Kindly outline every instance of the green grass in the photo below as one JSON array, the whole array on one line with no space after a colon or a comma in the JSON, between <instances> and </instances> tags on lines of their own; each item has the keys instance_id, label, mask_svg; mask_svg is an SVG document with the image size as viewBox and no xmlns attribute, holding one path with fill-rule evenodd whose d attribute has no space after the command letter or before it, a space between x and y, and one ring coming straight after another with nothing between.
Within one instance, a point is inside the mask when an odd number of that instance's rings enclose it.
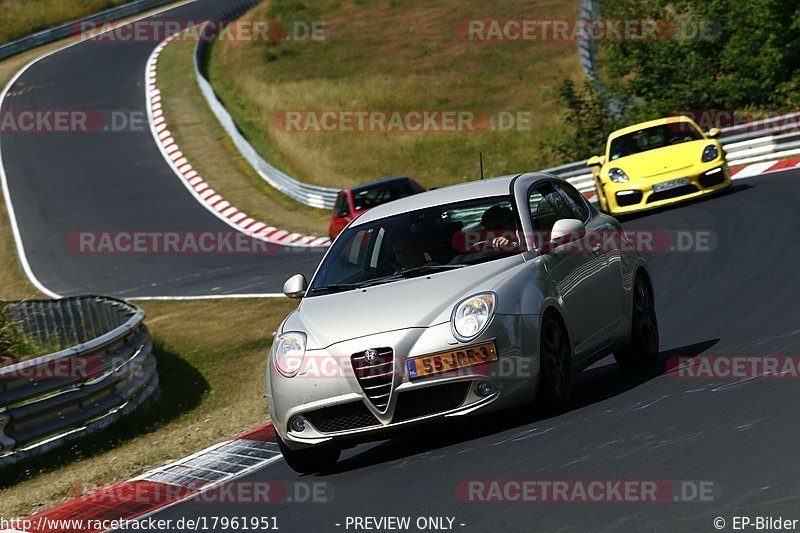
<instances>
[{"instance_id":1,"label":"green grass","mask_svg":"<svg viewBox=\"0 0 800 533\"><path fill-rule=\"evenodd\" d=\"M272 42L224 40L213 45L208 71L215 88L248 139L269 160L300 180L331 186L347 186L387 176L403 174L414 176L427 186L441 186L475 178L478 171L478 151L484 151L487 174L494 175L537 169L562 162L539 145L563 130L555 92L562 78L582 79L575 41L486 42L465 40L457 28L467 19L576 19L578 12L578 1L528 0L444 0L436 3L423 0L320 0L313 2L274 0L260 4L244 16L246 20L322 21L326 28L323 41L276 41ZM455 110L496 117L500 112L529 113L530 125L524 129L508 131L397 133L353 132L320 133L284 132L275 127L275 117L285 110Z\"/></svg>"},{"instance_id":2,"label":"green grass","mask_svg":"<svg viewBox=\"0 0 800 533\"><path fill-rule=\"evenodd\" d=\"M41 30L69 22L130 1L131 0L0 0L0 44L6 42L18 39Z\"/></svg>"},{"instance_id":3,"label":"green grass","mask_svg":"<svg viewBox=\"0 0 800 533\"><path fill-rule=\"evenodd\" d=\"M49 347L41 347L28 340L9 318L7 312L7 304L0 301L0 367L13 363L48 353Z\"/></svg>"}]
</instances>

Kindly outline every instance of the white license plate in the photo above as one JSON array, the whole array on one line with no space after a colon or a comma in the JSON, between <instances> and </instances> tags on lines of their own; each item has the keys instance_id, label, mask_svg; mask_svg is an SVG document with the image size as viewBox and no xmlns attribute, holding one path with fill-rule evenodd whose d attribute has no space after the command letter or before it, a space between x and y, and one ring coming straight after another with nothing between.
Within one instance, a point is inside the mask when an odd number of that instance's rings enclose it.
<instances>
[{"instance_id":1,"label":"white license plate","mask_svg":"<svg viewBox=\"0 0 800 533\"><path fill-rule=\"evenodd\" d=\"M689 178L680 178L672 180L654 184L652 188L654 192L660 192L665 191L691 184Z\"/></svg>"}]
</instances>

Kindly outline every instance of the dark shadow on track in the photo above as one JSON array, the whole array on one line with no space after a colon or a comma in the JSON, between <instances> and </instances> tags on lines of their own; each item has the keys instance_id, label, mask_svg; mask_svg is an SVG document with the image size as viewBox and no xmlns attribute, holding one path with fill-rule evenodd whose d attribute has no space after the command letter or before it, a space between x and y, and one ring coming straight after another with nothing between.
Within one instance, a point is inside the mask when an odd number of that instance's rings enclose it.
<instances>
[{"instance_id":1,"label":"dark shadow on track","mask_svg":"<svg viewBox=\"0 0 800 533\"><path fill-rule=\"evenodd\" d=\"M564 412L554 416L543 416L529 405L497 413L464 419L439 421L424 428L415 430L407 435L383 442L353 457L340 461L333 470L316 475L336 474L389 462L522 427L529 424L557 418L566 414L626 392L666 373L668 360L677 357L696 357L716 344L718 338L660 352L658 362L635 370L624 370L613 362L602 366L593 366L575 376L573 399Z\"/></svg>"},{"instance_id":2,"label":"dark shadow on track","mask_svg":"<svg viewBox=\"0 0 800 533\"><path fill-rule=\"evenodd\" d=\"M752 188L752 185L743 183L735 183L730 188L714 193L682 201L679 203L666 205L644 211L627 214L623 214L611 215L621 222L625 222L635 220L652 215L705 202L717 198L740 192Z\"/></svg>"}]
</instances>

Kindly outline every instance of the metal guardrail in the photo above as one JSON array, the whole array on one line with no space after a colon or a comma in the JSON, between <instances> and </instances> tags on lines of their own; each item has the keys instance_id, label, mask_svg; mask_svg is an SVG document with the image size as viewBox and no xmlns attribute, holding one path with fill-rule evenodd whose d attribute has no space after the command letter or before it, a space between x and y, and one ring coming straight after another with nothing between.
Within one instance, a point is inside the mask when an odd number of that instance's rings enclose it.
<instances>
[{"instance_id":1,"label":"metal guardrail","mask_svg":"<svg viewBox=\"0 0 800 533\"><path fill-rule=\"evenodd\" d=\"M114 21L126 17L138 14L147 10L167 4L176 0L135 0L135 1L116 7L73 21L48 29L44 30L11 42L0 45L0 59L4 59L21 52L71 36L77 36L76 30L79 30L81 23L102 23Z\"/></svg>"},{"instance_id":2,"label":"metal guardrail","mask_svg":"<svg viewBox=\"0 0 800 533\"><path fill-rule=\"evenodd\" d=\"M6 310L7 317L29 339L39 344L60 347L55 353L0 368L0 466L12 464L31 455L43 453L70 439L105 427L123 415L135 409L158 391L158 377L148 330L143 323L145 314L143 308L115 299L93 296L54 300L28 301L10 304Z\"/></svg>"},{"instance_id":3,"label":"metal guardrail","mask_svg":"<svg viewBox=\"0 0 800 533\"><path fill-rule=\"evenodd\" d=\"M598 82L596 58L596 41L589 36L587 32L579 32L578 41L578 48L580 64L585 75L594 82ZM583 24L587 24L598 16L599 9L595 0L581 0L580 5L580 14L579 19Z\"/></svg>"},{"instance_id":4,"label":"metal guardrail","mask_svg":"<svg viewBox=\"0 0 800 533\"><path fill-rule=\"evenodd\" d=\"M304 204L317 208L332 209L339 189L312 185L293 178L268 163L246 139L236 125L233 118L219 99L202 69L210 49L210 45L225 23L234 20L261 0L248 0L216 17L213 29L208 31L209 39L198 39L195 55L195 68L197 81L210 108L243 157L267 183L279 191Z\"/></svg>"}]
</instances>

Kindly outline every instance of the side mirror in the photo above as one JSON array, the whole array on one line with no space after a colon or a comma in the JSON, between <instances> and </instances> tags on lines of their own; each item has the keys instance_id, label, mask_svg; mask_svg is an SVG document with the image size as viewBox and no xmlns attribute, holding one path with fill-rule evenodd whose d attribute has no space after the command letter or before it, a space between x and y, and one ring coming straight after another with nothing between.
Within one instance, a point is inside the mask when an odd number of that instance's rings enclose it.
<instances>
[{"instance_id":1,"label":"side mirror","mask_svg":"<svg viewBox=\"0 0 800 533\"><path fill-rule=\"evenodd\" d=\"M603 156L592 156L587 160L586 165L589 166L602 166L605 162L605 157Z\"/></svg>"},{"instance_id":2,"label":"side mirror","mask_svg":"<svg viewBox=\"0 0 800 533\"><path fill-rule=\"evenodd\" d=\"M710 138L714 138L718 137L721 133L721 130L718 128L711 128L707 133L707 137Z\"/></svg>"},{"instance_id":3,"label":"side mirror","mask_svg":"<svg viewBox=\"0 0 800 533\"><path fill-rule=\"evenodd\" d=\"M283 292L286 297L294 299L301 299L306 293L308 286L305 276L301 274L296 274L290 278L284 283Z\"/></svg>"},{"instance_id":4,"label":"side mirror","mask_svg":"<svg viewBox=\"0 0 800 533\"><path fill-rule=\"evenodd\" d=\"M551 231L550 240L550 248L556 247L569 242L575 241L581 238L585 235L586 231L584 223L577 219L559 219L554 225Z\"/></svg>"},{"instance_id":5,"label":"side mirror","mask_svg":"<svg viewBox=\"0 0 800 533\"><path fill-rule=\"evenodd\" d=\"M349 217L350 214L348 210L343 210L336 213L336 216L340 218L345 218Z\"/></svg>"}]
</instances>

